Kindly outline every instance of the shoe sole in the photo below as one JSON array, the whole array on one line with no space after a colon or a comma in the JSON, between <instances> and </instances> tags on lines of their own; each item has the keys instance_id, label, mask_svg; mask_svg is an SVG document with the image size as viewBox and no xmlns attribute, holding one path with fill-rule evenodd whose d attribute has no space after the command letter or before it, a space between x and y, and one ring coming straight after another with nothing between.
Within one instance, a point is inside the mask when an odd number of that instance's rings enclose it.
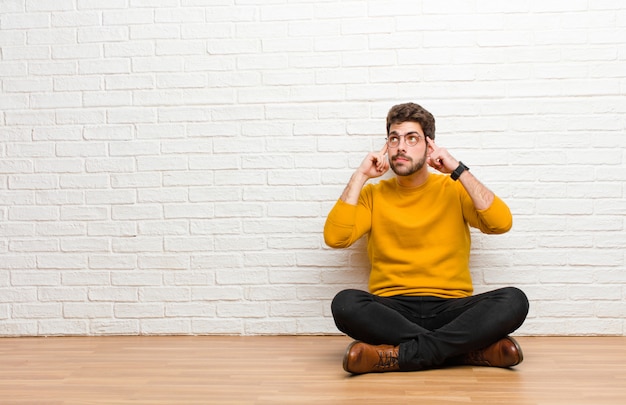
<instances>
[{"instance_id":1,"label":"shoe sole","mask_svg":"<svg viewBox=\"0 0 626 405\"><path fill-rule=\"evenodd\" d=\"M515 366L519 364L523 361L524 358L521 346L519 344L513 337L508 336L507 338L513 343L517 350L519 354L519 361L516 363L511 365L511 367Z\"/></svg>"},{"instance_id":2,"label":"shoe sole","mask_svg":"<svg viewBox=\"0 0 626 405\"><path fill-rule=\"evenodd\" d=\"M349 355L352 348L354 346L359 343L361 342L359 341L353 341L353 342L349 344L345 352L343 360L343 369L347 372L353 374L355 374L353 372L348 369L348 365Z\"/></svg>"}]
</instances>

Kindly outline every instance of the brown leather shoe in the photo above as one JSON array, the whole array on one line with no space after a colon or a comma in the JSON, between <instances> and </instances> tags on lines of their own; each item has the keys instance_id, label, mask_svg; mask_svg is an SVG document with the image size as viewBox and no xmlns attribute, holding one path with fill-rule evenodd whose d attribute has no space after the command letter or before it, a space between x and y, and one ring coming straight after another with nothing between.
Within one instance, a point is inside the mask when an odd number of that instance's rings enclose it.
<instances>
[{"instance_id":1,"label":"brown leather shoe","mask_svg":"<svg viewBox=\"0 0 626 405\"><path fill-rule=\"evenodd\" d=\"M461 363L467 365L481 366L502 367L506 368L517 365L523 361L523 355L521 347L515 339L508 336L481 350L471 352L462 357Z\"/></svg>"},{"instance_id":2,"label":"brown leather shoe","mask_svg":"<svg viewBox=\"0 0 626 405\"><path fill-rule=\"evenodd\" d=\"M357 374L380 372L399 371L398 354L398 346L386 345L370 345L359 341L355 341L350 344L347 349L343 361L343 366L344 370L350 373Z\"/></svg>"}]
</instances>

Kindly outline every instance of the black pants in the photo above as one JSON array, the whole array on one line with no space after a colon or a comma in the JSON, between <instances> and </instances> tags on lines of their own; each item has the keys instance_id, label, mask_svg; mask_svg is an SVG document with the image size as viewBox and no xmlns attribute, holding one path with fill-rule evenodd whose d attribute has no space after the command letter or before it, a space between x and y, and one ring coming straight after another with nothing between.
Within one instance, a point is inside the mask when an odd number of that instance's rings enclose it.
<instances>
[{"instance_id":1,"label":"black pants","mask_svg":"<svg viewBox=\"0 0 626 405\"><path fill-rule=\"evenodd\" d=\"M525 319L529 308L528 299L522 291L512 286L464 298L446 299L434 297L380 297L364 291L350 289L339 292L335 297L331 307L334 319L338 329L354 339L375 345L382 344L399 345L399 366L402 371L420 370L442 366L454 362L454 358L475 350L482 349L511 333L521 326Z\"/></svg>"}]
</instances>

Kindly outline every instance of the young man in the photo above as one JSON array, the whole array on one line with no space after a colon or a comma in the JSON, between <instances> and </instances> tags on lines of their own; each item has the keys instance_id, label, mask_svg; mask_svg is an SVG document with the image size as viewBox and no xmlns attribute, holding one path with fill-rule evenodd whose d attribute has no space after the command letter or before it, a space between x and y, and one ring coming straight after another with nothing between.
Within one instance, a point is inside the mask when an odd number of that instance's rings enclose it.
<instances>
[{"instance_id":1,"label":"young man","mask_svg":"<svg viewBox=\"0 0 626 405\"><path fill-rule=\"evenodd\" d=\"M435 144L435 119L430 113L417 104L407 103L392 107L387 116L387 142L380 152L368 154L354 174L326 220L324 234L326 245L335 248L347 248L364 235L368 237L368 254L371 265L369 292L350 289L342 291L335 296L331 308L337 328L357 341L349 345L343 360L344 370L354 374L391 371L413 371L455 364L507 367L518 365L524 359L520 346L509 334L521 326L528 312L528 299L518 288L509 287L474 295L469 268L470 240L469 225L489 235L507 232L512 227L512 216L506 204L473 176L468 167L456 159L445 149ZM382 176L390 167L395 174L393 178L366 185L367 180ZM441 174L430 173L428 165Z\"/></svg>"}]
</instances>

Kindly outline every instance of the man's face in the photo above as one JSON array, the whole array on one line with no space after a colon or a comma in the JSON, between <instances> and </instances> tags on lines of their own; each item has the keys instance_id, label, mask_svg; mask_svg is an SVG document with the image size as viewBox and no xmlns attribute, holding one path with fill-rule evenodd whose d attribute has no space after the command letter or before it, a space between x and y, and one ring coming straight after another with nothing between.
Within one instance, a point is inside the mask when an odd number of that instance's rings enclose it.
<instances>
[{"instance_id":1,"label":"man's face","mask_svg":"<svg viewBox=\"0 0 626 405\"><path fill-rule=\"evenodd\" d=\"M397 146L392 146L388 144L388 154L391 168L396 175L401 176L408 176L417 172L424 168L427 156L427 146L424 134L420 123L407 121L397 124L392 124L389 130L388 139L399 138L399 142ZM417 137L418 139L416 144L411 146L407 143L407 139Z\"/></svg>"}]
</instances>

